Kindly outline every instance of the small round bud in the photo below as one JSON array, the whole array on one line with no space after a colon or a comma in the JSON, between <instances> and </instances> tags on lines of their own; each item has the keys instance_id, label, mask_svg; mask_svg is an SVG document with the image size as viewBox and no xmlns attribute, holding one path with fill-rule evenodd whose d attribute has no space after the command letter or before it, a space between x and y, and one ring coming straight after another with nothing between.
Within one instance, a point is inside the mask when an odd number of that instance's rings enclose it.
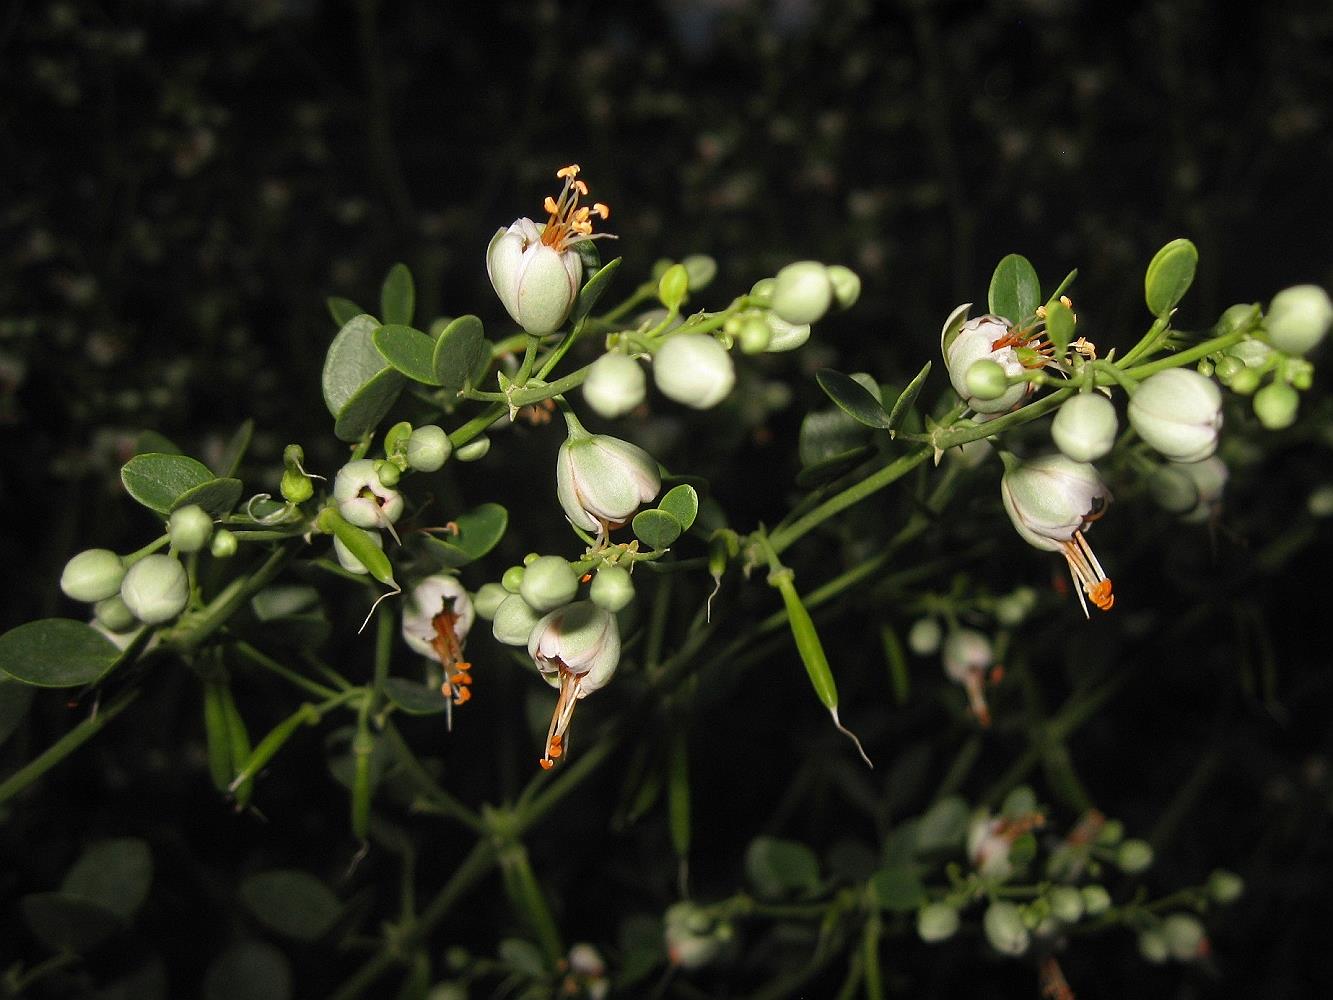
<instances>
[{"instance_id":1,"label":"small round bud","mask_svg":"<svg viewBox=\"0 0 1333 1000\"><path fill-rule=\"evenodd\" d=\"M1213 371L1222 384L1229 385L1234 376L1246 367L1245 363L1239 358L1229 355L1224 355L1217 363Z\"/></svg>"},{"instance_id":2,"label":"small round bud","mask_svg":"<svg viewBox=\"0 0 1333 1000\"><path fill-rule=\"evenodd\" d=\"M949 939L957 932L960 922L957 908L943 902L933 902L918 910L916 925L918 934L925 943L936 943Z\"/></svg>"},{"instance_id":3,"label":"small round bud","mask_svg":"<svg viewBox=\"0 0 1333 1000\"><path fill-rule=\"evenodd\" d=\"M834 298L839 308L845 310L851 308L859 298L861 291L861 280L857 274L850 269L842 265L831 265L826 268L826 274L833 291Z\"/></svg>"},{"instance_id":4,"label":"small round bud","mask_svg":"<svg viewBox=\"0 0 1333 1000\"><path fill-rule=\"evenodd\" d=\"M1288 355L1304 355L1316 347L1325 336L1333 320L1333 304L1324 289L1314 285L1301 285L1285 289L1274 296L1265 319L1265 326L1274 347Z\"/></svg>"},{"instance_id":5,"label":"small round bud","mask_svg":"<svg viewBox=\"0 0 1333 1000\"><path fill-rule=\"evenodd\" d=\"M374 466L375 472L386 487L396 487L401 479L402 470L395 463L385 460L376 460Z\"/></svg>"},{"instance_id":6,"label":"small round bud","mask_svg":"<svg viewBox=\"0 0 1333 1000\"><path fill-rule=\"evenodd\" d=\"M171 513L166 528L173 547L180 552L190 553L198 551L208 542L213 530L213 519L198 505L188 505Z\"/></svg>"},{"instance_id":7,"label":"small round bud","mask_svg":"<svg viewBox=\"0 0 1333 1000\"><path fill-rule=\"evenodd\" d=\"M942 657L944 668L949 677L959 683L965 683L969 675L976 671L984 671L994 663L993 647L989 638L975 629L959 628L952 631L943 644Z\"/></svg>"},{"instance_id":8,"label":"small round bud","mask_svg":"<svg viewBox=\"0 0 1333 1000\"><path fill-rule=\"evenodd\" d=\"M1257 305L1246 303L1238 303L1227 308L1219 318L1214 328L1214 335L1223 336L1241 329L1242 325L1248 323L1252 317L1256 315Z\"/></svg>"},{"instance_id":9,"label":"small round bud","mask_svg":"<svg viewBox=\"0 0 1333 1000\"><path fill-rule=\"evenodd\" d=\"M1214 374L1215 368L1214 364L1206 358L1198 362L1195 370L1201 375L1205 377L1210 377Z\"/></svg>"},{"instance_id":10,"label":"small round bud","mask_svg":"<svg viewBox=\"0 0 1333 1000\"><path fill-rule=\"evenodd\" d=\"M1005 627L1016 627L1031 613L1037 602L1037 593L1032 587L1018 587L1011 593L1000 598L996 601L994 612L997 622Z\"/></svg>"},{"instance_id":11,"label":"small round bud","mask_svg":"<svg viewBox=\"0 0 1333 1000\"><path fill-rule=\"evenodd\" d=\"M1090 884L1082 887L1081 892L1084 910L1090 916L1095 916L1103 913L1111 907L1112 901L1108 892L1103 886L1096 884Z\"/></svg>"},{"instance_id":12,"label":"small round bud","mask_svg":"<svg viewBox=\"0 0 1333 1000\"><path fill-rule=\"evenodd\" d=\"M1243 367L1232 376L1228 386L1236 394L1247 396L1253 394L1259 387L1262 377L1258 371L1247 367Z\"/></svg>"},{"instance_id":13,"label":"small round bud","mask_svg":"<svg viewBox=\"0 0 1333 1000\"><path fill-rule=\"evenodd\" d=\"M735 382L735 371L730 355L714 338L703 334L683 334L668 338L657 351L653 361L654 380L659 389L670 399L696 409L709 409L723 400L731 391Z\"/></svg>"},{"instance_id":14,"label":"small round bud","mask_svg":"<svg viewBox=\"0 0 1333 1000\"><path fill-rule=\"evenodd\" d=\"M1112 818L1106 821L1097 835L1096 842L1099 846L1112 847L1123 841L1125 830L1122 820Z\"/></svg>"},{"instance_id":15,"label":"small round bud","mask_svg":"<svg viewBox=\"0 0 1333 1000\"><path fill-rule=\"evenodd\" d=\"M1172 957L1179 961L1190 961L1198 958L1205 946L1206 934L1202 923L1194 916L1184 913L1173 913L1165 919L1161 929Z\"/></svg>"},{"instance_id":16,"label":"small round bud","mask_svg":"<svg viewBox=\"0 0 1333 1000\"><path fill-rule=\"evenodd\" d=\"M684 300L689 289L689 277L686 268L680 264L672 264L663 274L659 280L657 290L659 299L663 305L672 310L678 309Z\"/></svg>"},{"instance_id":17,"label":"small round bud","mask_svg":"<svg viewBox=\"0 0 1333 1000\"><path fill-rule=\"evenodd\" d=\"M121 584L120 595L131 613L139 620L147 624L159 624L175 617L187 606L189 592L188 578L184 567L175 557L159 554L144 557L129 568Z\"/></svg>"},{"instance_id":18,"label":"small round bud","mask_svg":"<svg viewBox=\"0 0 1333 1000\"><path fill-rule=\"evenodd\" d=\"M540 615L534 610L518 594L511 594L497 607L493 619L493 636L502 643L515 646L525 646L534 627L540 619Z\"/></svg>"},{"instance_id":19,"label":"small round bud","mask_svg":"<svg viewBox=\"0 0 1333 1000\"><path fill-rule=\"evenodd\" d=\"M526 571L524 566L510 566L503 574L501 578L501 586L508 592L512 594L516 594L520 592L521 585Z\"/></svg>"},{"instance_id":20,"label":"small round bud","mask_svg":"<svg viewBox=\"0 0 1333 1000\"><path fill-rule=\"evenodd\" d=\"M336 534L333 539L333 546L335 557L342 568L354 574L364 575L370 572L357 556L350 551ZM379 532L358 528L370 543L377 548L383 549L383 541Z\"/></svg>"},{"instance_id":21,"label":"small round bud","mask_svg":"<svg viewBox=\"0 0 1333 1000\"><path fill-rule=\"evenodd\" d=\"M284 471L280 481L280 492L284 500L294 504L300 504L310 499L314 492L314 486L309 476L294 468L289 468Z\"/></svg>"},{"instance_id":22,"label":"small round bud","mask_svg":"<svg viewBox=\"0 0 1333 1000\"><path fill-rule=\"evenodd\" d=\"M1083 896L1079 888L1071 886L1057 886L1051 889L1048 897L1051 915L1057 920L1066 924L1076 923L1083 915L1084 911Z\"/></svg>"},{"instance_id":23,"label":"small round bud","mask_svg":"<svg viewBox=\"0 0 1333 1000\"><path fill-rule=\"evenodd\" d=\"M446 432L438 425L426 425L412 431L407 440L406 449L406 456L408 464L412 469L427 473L439 470L451 456L453 447Z\"/></svg>"},{"instance_id":24,"label":"small round bud","mask_svg":"<svg viewBox=\"0 0 1333 1000\"><path fill-rule=\"evenodd\" d=\"M582 388L583 396L592 410L604 418L613 419L627 414L643 402L646 390L646 380L643 370L635 360L622 353L607 353L592 364Z\"/></svg>"},{"instance_id":25,"label":"small round bud","mask_svg":"<svg viewBox=\"0 0 1333 1000\"><path fill-rule=\"evenodd\" d=\"M769 277L758 280L752 287L748 296L753 300L753 304L763 307L767 307L771 305L776 283L774 278Z\"/></svg>"},{"instance_id":26,"label":"small round bud","mask_svg":"<svg viewBox=\"0 0 1333 1000\"><path fill-rule=\"evenodd\" d=\"M752 355L762 353L768 349L772 340L773 332L769 322L760 314L754 313L743 318L735 334L739 342L742 352L748 355Z\"/></svg>"},{"instance_id":27,"label":"small round bud","mask_svg":"<svg viewBox=\"0 0 1333 1000\"><path fill-rule=\"evenodd\" d=\"M815 261L801 261L783 267L776 276L771 309L781 318L794 325L810 324L822 318L827 311L833 299L833 288L825 266Z\"/></svg>"},{"instance_id":28,"label":"small round bud","mask_svg":"<svg viewBox=\"0 0 1333 1000\"><path fill-rule=\"evenodd\" d=\"M539 556L525 568L519 591L524 600L537 612L542 613L553 610L571 602L578 591L578 577L567 560L555 555Z\"/></svg>"},{"instance_id":29,"label":"small round bud","mask_svg":"<svg viewBox=\"0 0 1333 1000\"><path fill-rule=\"evenodd\" d=\"M968 396L984 401L992 401L1005 395L1011 389L1003 366L995 360L988 358L982 358L972 363L966 371L965 380Z\"/></svg>"},{"instance_id":30,"label":"small round bud","mask_svg":"<svg viewBox=\"0 0 1333 1000\"><path fill-rule=\"evenodd\" d=\"M1154 500L1167 512L1177 514L1185 514L1197 507L1199 500L1198 491L1191 477L1181 470L1185 467L1175 463L1169 463L1158 468L1152 475L1148 483L1149 490Z\"/></svg>"},{"instance_id":31,"label":"small round bud","mask_svg":"<svg viewBox=\"0 0 1333 1000\"><path fill-rule=\"evenodd\" d=\"M711 284L717 274L717 263L713 257L703 254L693 254L685 257L681 263L687 273L689 291L696 291L701 290Z\"/></svg>"},{"instance_id":32,"label":"small round bud","mask_svg":"<svg viewBox=\"0 0 1333 1000\"><path fill-rule=\"evenodd\" d=\"M1157 927L1140 932L1137 943L1140 955L1144 960L1152 964L1164 964L1170 956L1170 946L1165 934Z\"/></svg>"},{"instance_id":33,"label":"small round bud","mask_svg":"<svg viewBox=\"0 0 1333 1000\"><path fill-rule=\"evenodd\" d=\"M1138 839L1130 839L1123 842L1117 851L1116 860L1117 865L1125 872L1129 874L1138 874L1148 869L1153 862L1154 856L1151 846L1145 841Z\"/></svg>"},{"instance_id":34,"label":"small round bud","mask_svg":"<svg viewBox=\"0 0 1333 1000\"><path fill-rule=\"evenodd\" d=\"M1291 359L1287 368L1287 378L1290 385L1297 390L1306 391L1310 389L1313 383L1313 377L1314 369L1311 363L1303 359Z\"/></svg>"},{"instance_id":35,"label":"small round bud","mask_svg":"<svg viewBox=\"0 0 1333 1000\"><path fill-rule=\"evenodd\" d=\"M1216 449L1219 430L1222 424L1221 394L1216 384L1193 371L1177 368L1156 373L1142 383L1134 393L1129 403L1129 419L1135 430L1146 443L1166 457L1179 462L1194 462L1209 457Z\"/></svg>"},{"instance_id":36,"label":"small round bud","mask_svg":"<svg viewBox=\"0 0 1333 1000\"><path fill-rule=\"evenodd\" d=\"M1014 956L1022 955L1028 948L1030 941L1030 934L1018 905L1005 901L991 903L983 918L983 928L987 939L994 948L1003 954Z\"/></svg>"},{"instance_id":37,"label":"small round bud","mask_svg":"<svg viewBox=\"0 0 1333 1000\"><path fill-rule=\"evenodd\" d=\"M236 554L238 547L238 541L236 535L228 529L218 528L214 533L210 542L210 552L213 557L220 559L230 558Z\"/></svg>"},{"instance_id":38,"label":"small round bud","mask_svg":"<svg viewBox=\"0 0 1333 1000\"><path fill-rule=\"evenodd\" d=\"M1267 365L1273 353L1273 348L1268 344L1258 339L1250 338L1241 341L1227 349L1224 356L1237 359L1246 367L1262 371Z\"/></svg>"},{"instance_id":39,"label":"small round bud","mask_svg":"<svg viewBox=\"0 0 1333 1000\"><path fill-rule=\"evenodd\" d=\"M1084 393L1071 397L1062 404L1051 425L1051 438L1063 454L1078 462L1094 462L1109 453L1114 444L1118 428L1118 420L1114 405L1105 396L1095 393Z\"/></svg>"},{"instance_id":40,"label":"small round bud","mask_svg":"<svg viewBox=\"0 0 1333 1000\"><path fill-rule=\"evenodd\" d=\"M94 612L96 621L112 632L117 633L126 632L137 624L137 620L133 614L120 596L117 594L95 603Z\"/></svg>"},{"instance_id":41,"label":"small round bud","mask_svg":"<svg viewBox=\"0 0 1333 1000\"><path fill-rule=\"evenodd\" d=\"M908 634L908 645L912 652L919 656L927 656L936 652L939 648L942 637L942 628L936 619L927 616L914 622Z\"/></svg>"},{"instance_id":42,"label":"small round bud","mask_svg":"<svg viewBox=\"0 0 1333 1000\"><path fill-rule=\"evenodd\" d=\"M1299 393L1285 382L1274 381L1261 389L1255 395L1253 401L1254 412L1263 426L1269 430L1282 430L1294 424L1299 406Z\"/></svg>"},{"instance_id":43,"label":"small round bud","mask_svg":"<svg viewBox=\"0 0 1333 1000\"><path fill-rule=\"evenodd\" d=\"M522 561L522 565L525 567L529 566L541 558L540 553L534 551L524 554Z\"/></svg>"},{"instance_id":44,"label":"small round bud","mask_svg":"<svg viewBox=\"0 0 1333 1000\"><path fill-rule=\"evenodd\" d=\"M478 461L487 455L491 446L491 439L484 434L456 448L454 456L459 462L467 462Z\"/></svg>"},{"instance_id":45,"label":"small round bud","mask_svg":"<svg viewBox=\"0 0 1333 1000\"><path fill-rule=\"evenodd\" d=\"M630 603L635 595L630 573L621 566L605 566L597 572L590 587L589 597L598 607L613 613L618 612Z\"/></svg>"},{"instance_id":46,"label":"small round bud","mask_svg":"<svg viewBox=\"0 0 1333 1000\"><path fill-rule=\"evenodd\" d=\"M60 588L65 595L75 600L91 603L108 598L118 593L126 572L123 561L119 555L107 549L90 549L77 554L66 563L60 579Z\"/></svg>"},{"instance_id":47,"label":"small round bud","mask_svg":"<svg viewBox=\"0 0 1333 1000\"><path fill-rule=\"evenodd\" d=\"M1228 870L1218 869L1211 873L1207 881L1206 888L1209 896L1218 904L1225 905L1233 903L1240 898L1244 891L1244 882L1240 876Z\"/></svg>"},{"instance_id":48,"label":"small round bud","mask_svg":"<svg viewBox=\"0 0 1333 1000\"><path fill-rule=\"evenodd\" d=\"M473 597L473 606L476 614L486 620L493 620L500 604L511 595L500 583L490 582L482 586Z\"/></svg>"},{"instance_id":49,"label":"small round bud","mask_svg":"<svg viewBox=\"0 0 1333 1000\"><path fill-rule=\"evenodd\" d=\"M804 345L810 339L811 329L810 324L792 324L773 313L769 313L766 318L770 328L771 334L767 349L768 353L780 353L794 350Z\"/></svg>"}]
</instances>

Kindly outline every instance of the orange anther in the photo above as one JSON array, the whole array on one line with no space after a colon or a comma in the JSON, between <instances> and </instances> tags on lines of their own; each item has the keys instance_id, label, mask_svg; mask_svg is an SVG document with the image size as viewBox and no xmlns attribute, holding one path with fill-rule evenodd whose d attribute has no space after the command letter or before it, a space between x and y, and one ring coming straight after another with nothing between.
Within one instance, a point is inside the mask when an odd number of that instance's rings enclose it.
<instances>
[{"instance_id":1,"label":"orange anther","mask_svg":"<svg viewBox=\"0 0 1333 1000\"><path fill-rule=\"evenodd\" d=\"M588 188L585 182L580 180L576 180L573 185L576 191L581 195L586 196L588 193Z\"/></svg>"},{"instance_id":2,"label":"orange anther","mask_svg":"<svg viewBox=\"0 0 1333 1000\"><path fill-rule=\"evenodd\" d=\"M455 697L455 703L460 705L468 701L472 697L470 689L462 687L457 690Z\"/></svg>"},{"instance_id":3,"label":"orange anther","mask_svg":"<svg viewBox=\"0 0 1333 1000\"><path fill-rule=\"evenodd\" d=\"M1002 682L1006 674L1005 667L1001 664L996 664L991 668L988 678L988 683L992 686L996 686Z\"/></svg>"},{"instance_id":4,"label":"orange anther","mask_svg":"<svg viewBox=\"0 0 1333 1000\"><path fill-rule=\"evenodd\" d=\"M1112 582L1108 577L1095 585L1089 592L1089 596L1093 602L1100 610L1107 611L1113 607L1115 599L1112 589Z\"/></svg>"},{"instance_id":5,"label":"orange anther","mask_svg":"<svg viewBox=\"0 0 1333 1000\"><path fill-rule=\"evenodd\" d=\"M554 761L546 757L539 759L539 763L543 770L550 770L554 765Z\"/></svg>"},{"instance_id":6,"label":"orange anther","mask_svg":"<svg viewBox=\"0 0 1333 1000\"><path fill-rule=\"evenodd\" d=\"M585 573L580 579L580 583L588 583L592 578L592 573Z\"/></svg>"},{"instance_id":7,"label":"orange anther","mask_svg":"<svg viewBox=\"0 0 1333 1000\"><path fill-rule=\"evenodd\" d=\"M557 213L558 209L558 205L553 197L547 196L544 201L543 206L544 211L553 215Z\"/></svg>"},{"instance_id":8,"label":"orange anther","mask_svg":"<svg viewBox=\"0 0 1333 1000\"><path fill-rule=\"evenodd\" d=\"M609 219L610 209L607 204L598 202L599 203L594 203L593 212L605 220L605 219Z\"/></svg>"},{"instance_id":9,"label":"orange anther","mask_svg":"<svg viewBox=\"0 0 1333 1000\"><path fill-rule=\"evenodd\" d=\"M570 164L557 171L556 178L573 178L582 170L578 164Z\"/></svg>"}]
</instances>

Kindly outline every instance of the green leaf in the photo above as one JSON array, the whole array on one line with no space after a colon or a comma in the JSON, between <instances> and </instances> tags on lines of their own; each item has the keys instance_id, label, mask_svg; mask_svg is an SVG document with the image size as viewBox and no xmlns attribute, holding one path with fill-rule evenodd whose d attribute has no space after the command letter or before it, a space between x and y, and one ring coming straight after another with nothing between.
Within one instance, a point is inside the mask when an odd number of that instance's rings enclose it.
<instances>
[{"instance_id":1,"label":"green leaf","mask_svg":"<svg viewBox=\"0 0 1333 1000\"><path fill-rule=\"evenodd\" d=\"M863 425L878 429L888 427L888 417L875 394L854 378L831 369L821 369L816 374L816 381L833 402L846 414Z\"/></svg>"},{"instance_id":2,"label":"green leaf","mask_svg":"<svg viewBox=\"0 0 1333 1000\"><path fill-rule=\"evenodd\" d=\"M809 411L802 420L798 435L798 455L802 467L814 466L866 444L870 435L864 426L850 418L839 408Z\"/></svg>"},{"instance_id":3,"label":"green leaf","mask_svg":"<svg viewBox=\"0 0 1333 1000\"><path fill-rule=\"evenodd\" d=\"M412 324L415 305L415 296L413 279L410 271L406 264L398 263L391 268L383 282L381 292L381 321L386 324Z\"/></svg>"},{"instance_id":4,"label":"green leaf","mask_svg":"<svg viewBox=\"0 0 1333 1000\"><path fill-rule=\"evenodd\" d=\"M418 682L396 677L386 679L384 686L384 693L388 700L401 710L411 715L430 715L444 712L448 706L448 700L443 695L439 687L426 685Z\"/></svg>"},{"instance_id":5,"label":"green leaf","mask_svg":"<svg viewBox=\"0 0 1333 1000\"><path fill-rule=\"evenodd\" d=\"M246 419L233 434L214 470L219 477L226 478L234 477L252 441L254 429L254 420Z\"/></svg>"},{"instance_id":6,"label":"green leaf","mask_svg":"<svg viewBox=\"0 0 1333 1000\"><path fill-rule=\"evenodd\" d=\"M172 509L194 504L199 506L215 518L220 518L232 512L239 501L243 491L243 484L241 480L232 478L215 479L186 491L178 497Z\"/></svg>"},{"instance_id":7,"label":"green leaf","mask_svg":"<svg viewBox=\"0 0 1333 1000\"><path fill-rule=\"evenodd\" d=\"M331 296L326 299L326 306L333 321L340 329L355 317L367 312L351 300L341 297Z\"/></svg>"},{"instance_id":8,"label":"green leaf","mask_svg":"<svg viewBox=\"0 0 1333 1000\"><path fill-rule=\"evenodd\" d=\"M904 913L913 912L929 900L921 879L914 869L904 866L884 868L875 873L869 880L870 889L880 907L891 912Z\"/></svg>"},{"instance_id":9,"label":"green leaf","mask_svg":"<svg viewBox=\"0 0 1333 1000\"><path fill-rule=\"evenodd\" d=\"M175 455L183 455L183 450L168 438L156 431L149 429L142 432L136 437L133 454L138 455L152 453L159 453Z\"/></svg>"},{"instance_id":10,"label":"green leaf","mask_svg":"<svg viewBox=\"0 0 1333 1000\"><path fill-rule=\"evenodd\" d=\"M372 317L363 313L345 323L330 345L326 355L321 384L323 397L331 415L336 418L346 405L363 386L386 368L386 363L373 342L373 333L381 324Z\"/></svg>"},{"instance_id":11,"label":"green leaf","mask_svg":"<svg viewBox=\"0 0 1333 1000\"><path fill-rule=\"evenodd\" d=\"M232 946L213 961L205 973L203 984L203 1000L290 1000L292 993L292 975L289 963L280 950L267 942L247 941Z\"/></svg>"},{"instance_id":12,"label":"green leaf","mask_svg":"<svg viewBox=\"0 0 1333 1000\"><path fill-rule=\"evenodd\" d=\"M794 892L811 892L819 888L819 868L816 856L807 846L798 842L758 836L748 847L744 861L746 876L761 896L775 898Z\"/></svg>"},{"instance_id":13,"label":"green leaf","mask_svg":"<svg viewBox=\"0 0 1333 1000\"><path fill-rule=\"evenodd\" d=\"M969 806L960 796L949 796L937 802L921 817L917 827L917 851L923 854L938 851L962 849L970 817Z\"/></svg>"},{"instance_id":14,"label":"green leaf","mask_svg":"<svg viewBox=\"0 0 1333 1000\"><path fill-rule=\"evenodd\" d=\"M1054 348L1054 359L1059 360L1064 358L1075 329L1075 317L1071 309L1058 299L1047 303L1046 310L1046 332Z\"/></svg>"},{"instance_id":15,"label":"green leaf","mask_svg":"<svg viewBox=\"0 0 1333 1000\"><path fill-rule=\"evenodd\" d=\"M116 913L94 902L56 892L27 894L18 903L25 922L36 937L52 951L69 951L84 954L124 928L123 921Z\"/></svg>"},{"instance_id":16,"label":"green leaf","mask_svg":"<svg viewBox=\"0 0 1333 1000\"><path fill-rule=\"evenodd\" d=\"M140 839L131 837L98 841L90 844L64 878L61 888L62 894L90 901L117 915L128 923L146 899L153 878L153 858L147 843Z\"/></svg>"},{"instance_id":17,"label":"green leaf","mask_svg":"<svg viewBox=\"0 0 1333 1000\"><path fill-rule=\"evenodd\" d=\"M432 361L435 383L441 386L446 396L456 395L466 384L472 384L474 374L485 357L484 329L481 320L474 315L463 315L449 323L436 342Z\"/></svg>"},{"instance_id":18,"label":"green leaf","mask_svg":"<svg viewBox=\"0 0 1333 1000\"><path fill-rule=\"evenodd\" d=\"M1016 325L1034 314L1041 301L1039 280L1034 268L1026 258L1016 254L1009 254L1000 261L993 274L988 293L989 312L1002 317Z\"/></svg>"},{"instance_id":19,"label":"green leaf","mask_svg":"<svg viewBox=\"0 0 1333 1000\"><path fill-rule=\"evenodd\" d=\"M325 884L304 870L278 869L258 873L245 878L241 883L239 891L241 899L258 920L269 929L292 939L309 943L324 937L340 919L343 911L342 904Z\"/></svg>"},{"instance_id":20,"label":"green leaf","mask_svg":"<svg viewBox=\"0 0 1333 1000\"><path fill-rule=\"evenodd\" d=\"M892 436L899 429L909 413L924 384L932 368L932 361L927 361L923 367L898 397L888 415L887 426Z\"/></svg>"},{"instance_id":21,"label":"green leaf","mask_svg":"<svg viewBox=\"0 0 1333 1000\"><path fill-rule=\"evenodd\" d=\"M661 550L667 548L679 537L683 530L681 523L675 516L665 510L655 509L648 509L639 512L632 521L632 530L636 537L654 550Z\"/></svg>"},{"instance_id":22,"label":"green leaf","mask_svg":"<svg viewBox=\"0 0 1333 1000\"><path fill-rule=\"evenodd\" d=\"M443 567L459 568L485 556L502 538L507 528L508 518L507 510L500 504L486 503L456 518L453 522L458 534L432 535L419 535L429 555Z\"/></svg>"},{"instance_id":23,"label":"green leaf","mask_svg":"<svg viewBox=\"0 0 1333 1000\"><path fill-rule=\"evenodd\" d=\"M32 688L5 674L0 674L0 745L4 744L17 728L27 714L35 693Z\"/></svg>"},{"instance_id":24,"label":"green leaf","mask_svg":"<svg viewBox=\"0 0 1333 1000\"><path fill-rule=\"evenodd\" d=\"M127 491L137 502L160 514L168 515L188 492L215 480L213 473L204 465L196 460L183 455L159 453L147 453L134 456L121 469L121 480Z\"/></svg>"},{"instance_id":25,"label":"green leaf","mask_svg":"<svg viewBox=\"0 0 1333 1000\"><path fill-rule=\"evenodd\" d=\"M436 341L425 334L409 326L390 324L381 327L373 333L373 341L383 358L395 369L414 381L433 386L440 384L435 375L433 360Z\"/></svg>"},{"instance_id":26,"label":"green leaf","mask_svg":"<svg viewBox=\"0 0 1333 1000\"><path fill-rule=\"evenodd\" d=\"M1157 252L1148 266L1145 277L1145 300L1149 310L1158 318L1166 318L1184 296L1194 280L1198 259L1197 247L1187 238L1178 238L1168 243Z\"/></svg>"},{"instance_id":27,"label":"green leaf","mask_svg":"<svg viewBox=\"0 0 1333 1000\"><path fill-rule=\"evenodd\" d=\"M350 442L358 440L372 431L389 412L405 384L404 376L391 368L386 368L360 388L338 414L335 423L334 434L341 440Z\"/></svg>"},{"instance_id":28,"label":"green leaf","mask_svg":"<svg viewBox=\"0 0 1333 1000\"><path fill-rule=\"evenodd\" d=\"M592 275L584 285L574 303L570 317L570 325L575 325L591 312L600 298L610 285L622 262L622 258L617 257Z\"/></svg>"},{"instance_id":29,"label":"green leaf","mask_svg":"<svg viewBox=\"0 0 1333 1000\"><path fill-rule=\"evenodd\" d=\"M688 530L693 525L699 509L698 493L692 485L681 484L668 491L658 504L659 509L671 514L680 525L682 530Z\"/></svg>"},{"instance_id":30,"label":"green leaf","mask_svg":"<svg viewBox=\"0 0 1333 1000\"><path fill-rule=\"evenodd\" d=\"M0 669L17 680L33 686L62 688L87 684L99 678L117 662L121 652L110 640L84 622L66 619L42 619L19 626L0 636Z\"/></svg>"},{"instance_id":31,"label":"green leaf","mask_svg":"<svg viewBox=\"0 0 1333 1000\"><path fill-rule=\"evenodd\" d=\"M850 471L875 453L875 448L865 445L844 451L802 468L795 478L796 485L803 489L809 489L830 481Z\"/></svg>"}]
</instances>

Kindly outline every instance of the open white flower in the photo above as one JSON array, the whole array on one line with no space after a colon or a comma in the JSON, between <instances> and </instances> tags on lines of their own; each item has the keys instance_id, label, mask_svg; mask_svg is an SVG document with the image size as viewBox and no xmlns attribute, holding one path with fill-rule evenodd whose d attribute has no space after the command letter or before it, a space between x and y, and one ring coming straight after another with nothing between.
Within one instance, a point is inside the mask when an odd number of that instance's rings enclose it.
<instances>
[{"instance_id":1,"label":"open white flower","mask_svg":"<svg viewBox=\"0 0 1333 1000\"><path fill-rule=\"evenodd\" d=\"M540 764L548 770L567 749L566 737L576 702L604 686L611 678L619 663L621 644L615 617L589 601L580 601L565 606L546 615L533 627L528 640L528 652L545 680L560 691L553 714Z\"/></svg>"},{"instance_id":2,"label":"open white flower","mask_svg":"<svg viewBox=\"0 0 1333 1000\"><path fill-rule=\"evenodd\" d=\"M453 699L455 704L462 704L471 698L470 664L463 658L464 643L476 616L468 593L455 576L441 573L426 578L414 587L402 617L401 632L403 639L415 652L438 661L444 670L443 695Z\"/></svg>"}]
</instances>

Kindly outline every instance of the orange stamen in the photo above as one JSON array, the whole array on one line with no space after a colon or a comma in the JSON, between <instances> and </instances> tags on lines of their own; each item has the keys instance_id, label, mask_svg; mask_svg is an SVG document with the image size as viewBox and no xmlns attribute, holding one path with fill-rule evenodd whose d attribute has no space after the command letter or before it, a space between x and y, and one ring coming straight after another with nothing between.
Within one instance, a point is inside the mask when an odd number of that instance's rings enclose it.
<instances>
[{"instance_id":1,"label":"orange stamen","mask_svg":"<svg viewBox=\"0 0 1333 1000\"><path fill-rule=\"evenodd\" d=\"M603 203L596 203L591 209L579 206L579 198L588 196L589 190L585 182L576 178L580 169L577 164L572 164L559 170L556 176L564 180L564 185L558 197L546 197L542 206L548 217L541 236L541 243L563 252L582 240L599 238L610 234L593 234L591 218L596 215L604 219L609 217L609 208Z\"/></svg>"}]
</instances>

